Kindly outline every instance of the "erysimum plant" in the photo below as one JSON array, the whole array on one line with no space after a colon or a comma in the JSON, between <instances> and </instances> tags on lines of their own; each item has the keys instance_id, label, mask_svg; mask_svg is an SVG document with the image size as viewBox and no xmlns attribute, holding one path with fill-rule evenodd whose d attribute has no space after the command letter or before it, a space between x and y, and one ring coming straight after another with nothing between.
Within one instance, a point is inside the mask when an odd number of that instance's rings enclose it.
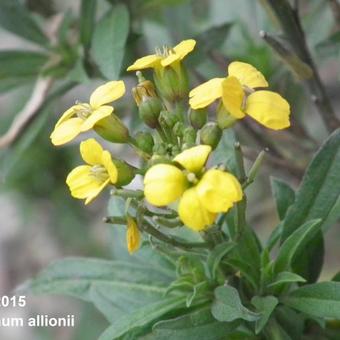
<instances>
[{"instance_id":1,"label":"erysimum plant","mask_svg":"<svg viewBox=\"0 0 340 340\"><path fill-rule=\"evenodd\" d=\"M110 104L126 94L123 81L110 81L97 88L90 97L89 103L77 103L62 115L51 135L52 144L62 145L91 129L97 133L96 137L80 142L80 153L85 164L72 169L66 180L72 196L88 204L110 186L114 214L106 217L104 221L126 231L126 246L132 257L112 261L93 259L66 259L53 264L32 281L27 289L31 291L69 294L91 302L103 313L111 324L100 339L294 339L308 338L312 334L319 334L321 338L338 338L337 322L340 318L340 286L338 275L330 282L316 282L322 266L322 231L326 229L329 215L339 196L340 151L340 130L335 131L321 147L311 162L297 192L282 181L274 180L272 184L280 220L267 241L262 243L247 219L247 190L261 170L264 152L260 154L247 172L245 168L241 144L236 140L231 149L221 147L221 143L233 130L235 124L243 124L242 119L249 116L264 127L273 130L288 129L290 125L290 105L280 94L268 90L269 85L263 74L252 65L236 60L229 64L226 77L211 79L191 89L189 74L184 64L197 43L190 38L174 46L156 50L155 54L138 59L127 71L137 71L138 83L132 90L141 121L146 125L144 131L130 131L118 117ZM139 161L138 168L116 157L101 146L101 138L112 143L125 143L132 147ZM144 185L126 187L137 176L142 179ZM154 78L146 79L140 71L149 68ZM222 153L224 161L214 162L216 152Z\"/></svg>"}]
</instances>

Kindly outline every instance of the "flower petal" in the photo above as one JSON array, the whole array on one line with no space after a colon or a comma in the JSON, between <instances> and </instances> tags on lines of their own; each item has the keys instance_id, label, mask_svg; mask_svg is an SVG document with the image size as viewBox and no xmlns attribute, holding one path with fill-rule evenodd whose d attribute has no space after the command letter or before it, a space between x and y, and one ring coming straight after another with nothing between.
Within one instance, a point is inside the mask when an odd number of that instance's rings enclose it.
<instances>
[{"instance_id":1,"label":"flower petal","mask_svg":"<svg viewBox=\"0 0 340 340\"><path fill-rule=\"evenodd\" d=\"M63 113L59 120L57 121L56 126L56 127L60 125L62 123L68 120L69 119L84 107L81 106L83 105L77 104L75 105L74 105Z\"/></svg>"},{"instance_id":2,"label":"flower petal","mask_svg":"<svg viewBox=\"0 0 340 340\"><path fill-rule=\"evenodd\" d=\"M205 107L209 105L217 99L222 97L222 83L225 78L214 78L202 84L190 91L189 96L190 97L189 104L193 109L197 109Z\"/></svg>"},{"instance_id":3,"label":"flower petal","mask_svg":"<svg viewBox=\"0 0 340 340\"><path fill-rule=\"evenodd\" d=\"M67 120L56 126L54 130L50 136L51 140L54 145L61 145L66 143L72 140L81 132L80 129L81 125L83 124L83 120L80 118L71 118Z\"/></svg>"},{"instance_id":4,"label":"flower petal","mask_svg":"<svg viewBox=\"0 0 340 340\"><path fill-rule=\"evenodd\" d=\"M80 128L80 131L83 132L87 131L93 128L94 125L101 120L109 116L113 111L113 107L104 105L100 107L91 113L89 117L83 121L83 123Z\"/></svg>"},{"instance_id":5,"label":"flower petal","mask_svg":"<svg viewBox=\"0 0 340 340\"><path fill-rule=\"evenodd\" d=\"M146 200L150 203L156 206L164 206L169 204L177 200L182 194L186 188L187 184L186 179L184 175L181 170L176 167L172 165L166 164L158 164L151 167L147 172L144 178L144 192Z\"/></svg>"},{"instance_id":6,"label":"flower petal","mask_svg":"<svg viewBox=\"0 0 340 340\"><path fill-rule=\"evenodd\" d=\"M194 187L185 191L179 203L178 210L179 216L183 223L190 228L194 230L199 231L204 229L213 223L216 217L216 214L209 212L204 206L199 197L195 187Z\"/></svg>"},{"instance_id":7,"label":"flower petal","mask_svg":"<svg viewBox=\"0 0 340 340\"><path fill-rule=\"evenodd\" d=\"M115 165L112 161L111 155L106 149L102 154L101 164L104 166L108 173L110 178L111 183L114 184L117 182L118 177L118 173L117 169Z\"/></svg>"},{"instance_id":8,"label":"flower petal","mask_svg":"<svg viewBox=\"0 0 340 340\"><path fill-rule=\"evenodd\" d=\"M274 130L278 130L286 128L290 126L289 115L290 117L290 106L288 102L282 97L278 94L274 92L268 91L256 91L250 95L247 99L245 112L254 119L266 127Z\"/></svg>"},{"instance_id":9,"label":"flower petal","mask_svg":"<svg viewBox=\"0 0 340 340\"><path fill-rule=\"evenodd\" d=\"M103 105L110 103L118 99L124 95L125 93L125 85L123 81L110 81L100 86L94 90L90 97L90 104L93 109L96 109Z\"/></svg>"},{"instance_id":10,"label":"flower petal","mask_svg":"<svg viewBox=\"0 0 340 340\"><path fill-rule=\"evenodd\" d=\"M181 60L194 49L195 45L196 45L196 41L192 39L188 39L181 42L173 48L174 53L170 53L170 55L162 60L161 63L162 66L165 67L171 64L177 60Z\"/></svg>"},{"instance_id":11,"label":"flower petal","mask_svg":"<svg viewBox=\"0 0 340 340\"><path fill-rule=\"evenodd\" d=\"M186 169L191 172L197 173L198 172L202 169L206 162L208 158L211 151L211 146L207 145L199 145L194 147L193 147L183 151L174 158L174 161L178 162L180 164Z\"/></svg>"},{"instance_id":12,"label":"flower petal","mask_svg":"<svg viewBox=\"0 0 340 340\"><path fill-rule=\"evenodd\" d=\"M153 55L149 55L138 59L134 62L134 64L128 67L127 70L128 71L134 71L141 70L147 68L151 68L159 66L162 59L162 57L158 55L154 54Z\"/></svg>"},{"instance_id":13,"label":"flower petal","mask_svg":"<svg viewBox=\"0 0 340 340\"><path fill-rule=\"evenodd\" d=\"M223 88L222 97L223 104L227 111L235 118L240 119L246 115L241 111L244 96L244 92L240 82L237 78L232 76L228 76L222 83L222 90Z\"/></svg>"},{"instance_id":14,"label":"flower petal","mask_svg":"<svg viewBox=\"0 0 340 340\"><path fill-rule=\"evenodd\" d=\"M242 190L241 186L236 177L229 173L216 169L209 169L204 175L196 187L197 192L200 199L205 208L211 212L217 213L222 212L226 212L232 207L234 203L241 200L243 196Z\"/></svg>"},{"instance_id":15,"label":"flower petal","mask_svg":"<svg viewBox=\"0 0 340 340\"><path fill-rule=\"evenodd\" d=\"M134 219L128 216L127 219L127 234L126 232L127 247L130 254L134 253L136 251L140 248L141 239L140 234L140 232L136 223Z\"/></svg>"},{"instance_id":16,"label":"flower petal","mask_svg":"<svg viewBox=\"0 0 340 340\"><path fill-rule=\"evenodd\" d=\"M91 165L97 165L102 164L102 156L103 150L102 146L94 139L92 138L85 141L81 142L80 147L80 152L83 160L87 163Z\"/></svg>"},{"instance_id":17,"label":"flower petal","mask_svg":"<svg viewBox=\"0 0 340 340\"><path fill-rule=\"evenodd\" d=\"M67 177L66 182L70 189L72 196L79 199L86 199L85 205L87 204L95 198L104 188L109 182L109 179L105 180L100 180L96 177L92 175L91 166L84 165L75 168L71 171Z\"/></svg>"},{"instance_id":18,"label":"flower petal","mask_svg":"<svg viewBox=\"0 0 340 340\"><path fill-rule=\"evenodd\" d=\"M230 63L228 67L228 75L230 76L234 76L240 81L242 85L246 85L250 88L264 87L268 87L268 84L265 78L262 73L261 73L253 66L247 63L235 61L235 62Z\"/></svg>"}]
</instances>

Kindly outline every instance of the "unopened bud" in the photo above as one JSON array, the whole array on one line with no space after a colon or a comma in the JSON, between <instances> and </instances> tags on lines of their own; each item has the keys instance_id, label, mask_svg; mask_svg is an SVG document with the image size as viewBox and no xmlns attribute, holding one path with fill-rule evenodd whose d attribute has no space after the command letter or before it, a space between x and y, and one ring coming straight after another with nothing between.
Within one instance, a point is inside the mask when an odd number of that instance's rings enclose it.
<instances>
[{"instance_id":1,"label":"unopened bud","mask_svg":"<svg viewBox=\"0 0 340 340\"><path fill-rule=\"evenodd\" d=\"M169 129L173 128L176 123L178 122L178 118L174 113L164 110L160 112L159 120L160 124L165 128L169 128Z\"/></svg>"},{"instance_id":2,"label":"unopened bud","mask_svg":"<svg viewBox=\"0 0 340 340\"><path fill-rule=\"evenodd\" d=\"M154 145L153 149L153 153L159 155L166 155L167 153L167 148L166 144L162 143L158 143Z\"/></svg>"},{"instance_id":3,"label":"unopened bud","mask_svg":"<svg viewBox=\"0 0 340 340\"><path fill-rule=\"evenodd\" d=\"M192 127L188 127L184 130L183 137L183 142L188 145L192 146L195 145L197 136L197 134L194 128Z\"/></svg>"},{"instance_id":4,"label":"unopened bud","mask_svg":"<svg viewBox=\"0 0 340 340\"><path fill-rule=\"evenodd\" d=\"M137 133L135 137L137 144L138 148L139 148L143 151L149 154L151 154L153 149L154 144L154 140L151 134L147 132L143 132L141 131Z\"/></svg>"},{"instance_id":5,"label":"unopened bud","mask_svg":"<svg viewBox=\"0 0 340 340\"><path fill-rule=\"evenodd\" d=\"M212 122L208 122L208 123L204 125L200 132L200 143L202 144L209 145L214 149L216 148L222 136L222 131L221 129L216 123Z\"/></svg>"},{"instance_id":6,"label":"unopened bud","mask_svg":"<svg viewBox=\"0 0 340 340\"><path fill-rule=\"evenodd\" d=\"M98 121L94 126L94 130L103 138L111 142L116 143L125 143L130 139L129 131L122 121L114 114L111 115Z\"/></svg>"},{"instance_id":7,"label":"unopened bud","mask_svg":"<svg viewBox=\"0 0 340 340\"><path fill-rule=\"evenodd\" d=\"M145 124L151 128L156 128L159 124L158 120L160 113L162 109L162 104L159 98L157 97L147 97L145 100L140 103L139 108L139 115Z\"/></svg>"},{"instance_id":8,"label":"unopened bud","mask_svg":"<svg viewBox=\"0 0 340 340\"><path fill-rule=\"evenodd\" d=\"M176 122L176 124L174 126L172 130L173 134L177 137L183 137L184 129L184 124L181 122Z\"/></svg>"},{"instance_id":9,"label":"unopened bud","mask_svg":"<svg viewBox=\"0 0 340 340\"><path fill-rule=\"evenodd\" d=\"M147 80L142 80L141 82L137 84L137 86L132 89L132 94L134 98L137 105L139 107L141 103L148 98L153 97L157 97L157 96L154 85L151 81Z\"/></svg>"},{"instance_id":10,"label":"unopened bud","mask_svg":"<svg viewBox=\"0 0 340 340\"><path fill-rule=\"evenodd\" d=\"M207 111L204 107L204 109L198 109L196 110L190 109L189 114L189 120L191 125L197 130L202 128L207 121Z\"/></svg>"}]
</instances>

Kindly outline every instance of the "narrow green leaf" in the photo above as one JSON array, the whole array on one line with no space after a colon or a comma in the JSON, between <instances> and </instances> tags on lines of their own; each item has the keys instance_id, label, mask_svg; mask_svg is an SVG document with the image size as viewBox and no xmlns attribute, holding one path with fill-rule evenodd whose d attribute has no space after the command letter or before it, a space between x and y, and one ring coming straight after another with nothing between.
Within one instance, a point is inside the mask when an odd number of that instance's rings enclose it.
<instances>
[{"instance_id":1,"label":"narrow green leaf","mask_svg":"<svg viewBox=\"0 0 340 340\"><path fill-rule=\"evenodd\" d=\"M92 37L93 32L95 23L96 11L97 0L82 0L81 2L80 17L80 38L81 42L85 49L89 48L91 43Z\"/></svg>"},{"instance_id":2,"label":"narrow green leaf","mask_svg":"<svg viewBox=\"0 0 340 340\"><path fill-rule=\"evenodd\" d=\"M287 306L280 304L275 310L275 317L280 326L285 330L292 339L301 339L304 330L305 322L305 317L303 314L299 313Z\"/></svg>"},{"instance_id":3,"label":"narrow green leaf","mask_svg":"<svg viewBox=\"0 0 340 340\"><path fill-rule=\"evenodd\" d=\"M153 326L152 333L142 338L142 340L166 340L170 339L183 340L196 339L213 340L225 338L226 335L234 330L239 325L240 321L226 322L219 322L212 316L210 307L206 307L173 319L161 321L157 323Z\"/></svg>"},{"instance_id":4,"label":"narrow green leaf","mask_svg":"<svg viewBox=\"0 0 340 340\"><path fill-rule=\"evenodd\" d=\"M180 296L170 296L172 297L167 297L155 303L148 305L137 310L131 314L118 319L99 337L99 340L113 340L118 338L122 336L126 333L138 327L144 326L157 319L163 315L168 312L184 306L186 297Z\"/></svg>"},{"instance_id":5,"label":"narrow green leaf","mask_svg":"<svg viewBox=\"0 0 340 340\"><path fill-rule=\"evenodd\" d=\"M207 264L209 271L210 278L215 279L216 277L216 273L218 266L220 262L226 254L227 254L234 248L236 244L234 243L229 242L225 242L218 245L210 252L207 260Z\"/></svg>"},{"instance_id":6,"label":"narrow green leaf","mask_svg":"<svg viewBox=\"0 0 340 340\"><path fill-rule=\"evenodd\" d=\"M276 203L276 205L278 213L280 220L283 220L288 209L294 202L295 198L295 193L293 189L286 183L285 182L275 178L271 178L271 184L272 190Z\"/></svg>"},{"instance_id":7,"label":"narrow green leaf","mask_svg":"<svg viewBox=\"0 0 340 340\"><path fill-rule=\"evenodd\" d=\"M261 315L260 319L256 321L255 326L255 333L258 334L260 333L267 323L270 317L278 303L278 299L276 297L272 296L266 296L264 297L260 296L256 296L252 298L251 303L256 307L257 311L261 313Z\"/></svg>"},{"instance_id":8,"label":"narrow green leaf","mask_svg":"<svg viewBox=\"0 0 340 340\"><path fill-rule=\"evenodd\" d=\"M242 319L248 321L255 321L260 318L260 314L251 311L243 306L238 292L234 287L225 285L216 288L214 292L215 296L215 299L212 306L212 314L218 321L225 322L230 322L238 319Z\"/></svg>"},{"instance_id":9,"label":"narrow green leaf","mask_svg":"<svg viewBox=\"0 0 340 340\"><path fill-rule=\"evenodd\" d=\"M283 303L301 312L309 314L313 316L324 318L331 318L340 319L340 282L322 282L318 283L307 285L295 290L281 300Z\"/></svg>"},{"instance_id":10,"label":"narrow green leaf","mask_svg":"<svg viewBox=\"0 0 340 340\"><path fill-rule=\"evenodd\" d=\"M291 234L281 246L277 257L275 261L274 267L274 271L277 273L290 269L294 257L299 250L303 248L306 244L316 233L320 229L321 223L321 219L312 220L303 224L303 225Z\"/></svg>"},{"instance_id":11,"label":"narrow green leaf","mask_svg":"<svg viewBox=\"0 0 340 340\"><path fill-rule=\"evenodd\" d=\"M41 45L48 45L49 42L47 38L34 20L33 17L25 7L17 0L0 0L0 26L9 31L25 39L32 41Z\"/></svg>"},{"instance_id":12,"label":"narrow green leaf","mask_svg":"<svg viewBox=\"0 0 340 340\"><path fill-rule=\"evenodd\" d=\"M268 284L267 288L268 287L274 287L285 283L300 282L306 282L306 280L304 278L297 274L291 272L285 271L284 272L280 272L275 278L272 283Z\"/></svg>"},{"instance_id":13,"label":"narrow green leaf","mask_svg":"<svg viewBox=\"0 0 340 340\"><path fill-rule=\"evenodd\" d=\"M121 4L116 6L111 10L97 23L93 38L91 50L94 61L95 61L104 77L111 80L116 80L119 76L125 51L125 46L129 31L129 16L128 11L125 5Z\"/></svg>"},{"instance_id":14,"label":"narrow green leaf","mask_svg":"<svg viewBox=\"0 0 340 340\"><path fill-rule=\"evenodd\" d=\"M47 61L49 57L45 54L31 51L19 50L2 50L0 53L0 62L1 66L0 71L0 80L2 81L7 78L18 78L33 77L31 76L37 77L42 68Z\"/></svg>"},{"instance_id":15,"label":"narrow green leaf","mask_svg":"<svg viewBox=\"0 0 340 340\"><path fill-rule=\"evenodd\" d=\"M307 221L319 218L325 221L338 198L340 194L340 182L338 178L340 171L340 128L332 133L316 154L307 169L299 189L296 194L296 198L294 203L287 212L283 226L282 242L288 238L297 228Z\"/></svg>"}]
</instances>

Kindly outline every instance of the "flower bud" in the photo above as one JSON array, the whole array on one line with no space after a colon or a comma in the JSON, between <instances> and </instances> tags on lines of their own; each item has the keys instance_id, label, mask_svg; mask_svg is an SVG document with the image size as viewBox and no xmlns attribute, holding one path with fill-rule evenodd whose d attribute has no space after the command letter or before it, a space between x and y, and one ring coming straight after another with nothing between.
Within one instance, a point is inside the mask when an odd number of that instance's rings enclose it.
<instances>
[{"instance_id":1,"label":"flower bud","mask_svg":"<svg viewBox=\"0 0 340 340\"><path fill-rule=\"evenodd\" d=\"M167 145L164 143L158 143L154 145L153 149L153 153L159 155L166 155L167 153Z\"/></svg>"},{"instance_id":2,"label":"flower bud","mask_svg":"<svg viewBox=\"0 0 340 340\"><path fill-rule=\"evenodd\" d=\"M200 132L200 143L205 145L209 145L214 149L216 148L222 136L222 131L221 129L216 123L212 122L208 122L208 123L204 125Z\"/></svg>"},{"instance_id":3,"label":"flower bud","mask_svg":"<svg viewBox=\"0 0 340 340\"><path fill-rule=\"evenodd\" d=\"M114 143L125 143L130 139L129 131L122 121L114 114L111 115L98 121L94 126L94 130L104 139Z\"/></svg>"},{"instance_id":4,"label":"flower bud","mask_svg":"<svg viewBox=\"0 0 340 340\"><path fill-rule=\"evenodd\" d=\"M176 123L177 121L178 123L178 118L174 113L164 110L160 112L159 121L162 126L166 128L173 128Z\"/></svg>"},{"instance_id":5,"label":"flower bud","mask_svg":"<svg viewBox=\"0 0 340 340\"><path fill-rule=\"evenodd\" d=\"M149 154L151 154L154 146L154 140L151 134L147 132L143 132L141 131L137 133L135 137L137 144L138 148L139 148L143 151Z\"/></svg>"},{"instance_id":6,"label":"flower bud","mask_svg":"<svg viewBox=\"0 0 340 340\"><path fill-rule=\"evenodd\" d=\"M178 137L182 137L183 135L184 129L184 125L183 123L178 121L173 127L172 131L175 136Z\"/></svg>"},{"instance_id":7,"label":"flower bud","mask_svg":"<svg viewBox=\"0 0 340 340\"><path fill-rule=\"evenodd\" d=\"M127 216L127 230L126 237L128 252L131 254L138 250L140 247L141 241L141 237L139 229L135 219L129 216Z\"/></svg>"},{"instance_id":8,"label":"flower bud","mask_svg":"<svg viewBox=\"0 0 340 340\"><path fill-rule=\"evenodd\" d=\"M189 90L188 77L186 71L181 63L179 63L166 67L160 72L155 73L155 82L158 89L161 93L164 98L171 102L178 101L187 97Z\"/></svg>"},{"instance_id":9,"label":"flower bud","mask_svg":"<svg viewBox=\"0 0 340 340\"><path fill-rule=\"evenodd\" d=\"M197 134L194 128L192 127L188 127L184 130L183 135L183 141L187 146L191 146L195 145L196 141Z\"/></svg>"},{"instance_id":10,"label":"flower bud","mask_svg":"<svg viewBox=\"0 0 340 340\"><path fill-rule=\"evenodd\" d=\"M189 120L191 125L197 130L202 128L203 126L207 121L207 111L204 107L203 109L198 109L196 110L190 109L189 114Z\"/></svg>"},{"instance_id":11,"label":"flower bud","mask_svg":"<svg viewBox=\"0 0 340 340\"><path fill-rule=\"evenodd\" d=\"M147 98L153 97L157 97L157 96L154 85L152 82L143 78L138 78L141 80L137 85L137 86L132 89L132 94L134 98L137 105L138 106Z\"/></svg>"},{"instance_id":12,"label":"flower bud","mask_svg":"<svg viewBox=\"0 0 340 340\"><path fill-rule=\"evenodd\" d=\"M159 98L157 97L145 97L143 101L140 103L139 108L139 115L142 120L145 124L151 128L156 128L159 124L158 120L160 113L162 109L162 104Z\"/></svg>"},{"instance_id":13,"label":"flower bud","mask_svg":"<svg viewBox=\"0 0 340 340\"><path fill-rule=\"evenodd\" d=\"M135 168L123 161L116 159L112 159L112 161L116 167L118 172L118 178L116 184L115 182L115 186L119 187L124 186L128 184L132 181L135 176Z\"/></svg>"}]
</instances>

